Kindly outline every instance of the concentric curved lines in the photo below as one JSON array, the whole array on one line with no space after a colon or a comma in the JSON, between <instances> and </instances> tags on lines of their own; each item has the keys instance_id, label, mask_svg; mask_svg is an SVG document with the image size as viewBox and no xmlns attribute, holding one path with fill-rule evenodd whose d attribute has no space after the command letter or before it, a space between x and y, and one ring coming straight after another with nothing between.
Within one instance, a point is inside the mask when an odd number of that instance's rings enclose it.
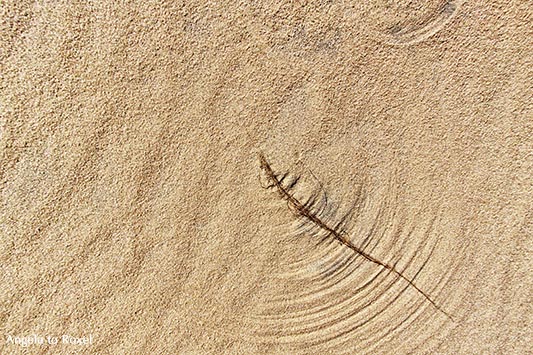
<instances>
[{"instance_id":1,"label":"concentric curved lines","mask_svg":"<svg viewBox=\"0 0 533 355\"><path fill-rule=\"evenodd\" d=\"M314 285L313 281L316 281L316 287L293 294L284 296L273 301L284 302L288 299L294 298L300 302L310 302L314 300L320 299L336 291L344 290L344 287L350 285L353 280L348 279L347 276L358 270L365 262L361 257L352 254L345 264L341 268L337 269L333 275L319 280L315 280L311 279L309 283L310 285ZM346 248L338 248L342 250Z\"/></svg>"},{"instance_id":2,"label":"concentric curved lines","mask_svg":"<svg viewBox=\"0 0 533 355\"><path fill-rule=\"evenodd\" d=\"M317 288L310 289L305 291L300 294L296 293L272 300L271 304L282 303L287 306L287 299L293 299L292 303L288 303L289 304L294 304L299 307L303 303L308 303L322 299L339 291L345 290L345 287L350 285L353 280L347 279L347 276L356 271L359 266L365 262L359 258L352 256L345 268L337 272L335 276L331 277L325 282L320 283Z\"/></svg>"},{"instance_id":3,"label":"concentric curved lines","mask_svg":"<svg viewBox=\"0 0 533 355\"><path fill-rule=\"evenodd\" d=\"M309 296L314 299L318 297L323 297L326 290L333 291L351 281L344 278L344 272L353 272L355 268L365 264L365 260L357 254L354 254L334 241L325 248L318 250L319 254L311 256L309 260L302 260L295 265L289 265L290 271L282 274L286 278L305 278L310 285L316 285L316 288L311 288L305 292L300 291L296 294L281 296L281 299L274 299L273 302L286 300L294 297L301 301L307 301ZM379 240L368 250L370 242L375 239L379 225L384 222L380 218L383 213L385 203L383 200L374 218L374 222L367 232L360 249L373 252ZM348 258L345 264L338 267L330 277L326 279L322 276L323 270L315 268L318 265L323 265L328 262L339 262L339 256L344 254L352 255L352 258ZM380 240L385 231L382 231L381 235L378 239ZM331 269L329 273L333 273Z\"/></svg>"},{"instance_id":4,"label":"concentric curved lines","mask_svg":"<svg viewBox=\"0 0 533 355\"><path fill-rule=\"evenodd\" d=\"M462 264L468 264L470 258L454 258L452 264L447 268L447 272L442 275L435 287L433 292L437 295L441 295L443 290L451 290L450 284L453 280L452 277L460 268ZM458 313L459 311L458 307L453 307L452 310L456 321L460 321L462 314ZM466 252L469 245L462 245L461 251L457 254L462 255L470 255ZM429 314L422 313L419 317L423 316L429 320L423 319L420 321L426 321L425 324L426 324L433 320ZM450 291L442 295L448 297L448 299L460 299L459 295L455 293L453 298L450 295ZM425 339L430 340L428 339L436 338L438 334L442 334L438 332L433 334L426 335ZM420 327L416 329L418 334L424 332L424 329ZM417 348L423 344L419 345L411 350L416 353ZM448 302L448 307L454 306L449 303ZM441 324L439 324L435 327L440 327ZM425 332L427 334L429 332Z\"/></svg>"},{"instance_id":5,"label":"concentric curved lines","mask_svg":"<svg viewBox=\"0 0 533 355\"><path fill-rule=\"evenodd\" d=\"M415 304L410 307L413 310L410 312L403 312L409 314L403 320L399 321L397 325L390 325L391 330L397 329L401 325L406 323L408 319L412 317L417 311L423 312L424 306L429 307L426 302L420 300ZM375 317L390 307L409 289L409 285L405 285L401 291L389 302L388 302L386 306L373 317ZM426 258L423 263L417 271L415 275L410 280L416 280L423 270L429 261L435 250L437 244L435 243L432 248L429 254ZM382 339L388 335L389 335L390 331L389 331L382 335L375 336L375 338ZM407 267L403 270L407 269Z\"/></svg>"},{"instance_id":6,"label":"concentric curved lines","mask_svg":"<svg viewBox=\"0 0 533 355\"><path fill-rule=\"evenodd\" d=\"M433 325L435 332L441 332L442 322L435 322L435 312L425 312L427 306L422 299L417 302L412 304L407 308L402 308L398 314L404 316L402 320L398 321L396 325L391 324L389 327L384 327L381 333L376 333L373 339L364 344L369 354L381 344L378 342L391 337L394 333L398 333L406 328L410 325L416 323L428 325L429 324ZM462 263L461 259L457 258L447 269L445 273L441 275L435 283L435 286L430 290L430 294L437 296L442 294L442 290L449 289L449 284L452 280L451 277ZM423 327L411 327L414 337L420 339L423 343L425 339L430 339L436 336L428 331L428 326ZM437 242L432 247L431 252L426 259L422 267L424 267L429 261L431 256L437 248ZM466 246L463 246L463 251L466 251ZM406 292L407 287L401 292ZM456 316L455 309L454 310L454 317ZM416 353L415 349L410 350ZM375 339L380 339L376 342ZM460 254L463 255L462 251ZM423 333L426 335L421 335Z\"/></svg>"},{"instance_id":7,"label":"concentric curved lines","mask_svg":"<svg viewBox=\"0 0 533 355\"><path fill-rule=\"evenodd\" d=\"M286 341L303 346L312 346L324 343L336 338L349 323L354 315L361 313L365 310L369 312L368 308L378 302L384 297L388 289L394 284L395 280L390 280L384 285L384 289L378 294L371 297L362 297L360 302L354 306L352 306L340 317L331 317L320 323L313 323L306 328L300 327L294 330L289 326L284 330L282 338L278 338L278 341ZM385 270L386 276L391 274L391 270ZM365 324L368 321L364 320L361 325ZM384 277L382 282L388 278ZM371 289L369 293L374 290Z\"/></svg>"},{"instance_id":8,"label":"concentric curved lines","mask_svg":"<svg viewBox=\"0 0 533 355\"><path fill-rule=\"evenodd\" d=\"M356 329L360 326L369 322L385 311L410 287L408 283L398 294L379 311L374 314L368 319L360 323L359 326L354 327L353 329ZM379 296L371 302L369 302L365 305L367 306L376 301L384 297L391 287L398 282L400 278L398 275L394 275L394 279L389 282L387 286ZM414 281L420 273L429 260L430 257L434 250L434 247L431 252L415 275L410 279ZM358 313L361 309L347 313L349 314L341 318L337 318L336 321L343 321L348 319ZM335 339L340 337L345 334L349 334L349 330L340 333L324 340L327 341ZM407 270L414 260L415 259L411 258L402 271L403 274Z\"/></svg>"},{"instance_id":9,"label":"concentric curved lines","mask_svg":"<svg viewBox=\"0 0 533 355\"><path fill-rule=\"evenodd\" d=\"M346 348L353 352L355 344L359 353L369 353L384 342L399 341L404 331L419 331L418 324L423 325L429 322L440 324L450 321L442 304L433 300L445 290L458 261L452 262L430 282L421 276L428 265L439 268L432 261L441 240L436 228L439 224L440 208L434 205L420 205L410 213L401 202L392 173L387 183L372 191L372 195L360 193L364 197L347 209L336 203L324 191L321 183L317 190L306 193L311 197L304 200L305 192L292 182L302 180L284 175L269 186L279 189L280 194L296 216L291 238L302 238L315 242L291 263L280 266L279 282L288 285L282 294L275 294L266 298L261 311L254 318L261 328L255 335L258 342L283 344L295 350L328 347L341 354ZM270 170L271 178L278 179L274 173ZM288 183L280 186L279 181Z\"/></svg>"},{"instance_id":10,"label":"concentric curved lines","mask_svg":"<svg viewBox=\"0 0 533 355\"><path fill-rule=\"evenodd\" d=\"M328 278L332 278L338 275L341 275L348 269L352 266L355 259L353 254L344 248L338 248L341 250L326 261L329 263L325 264L317 265L318 270L318 274L310 279L311 281L315 281L323 285L325 284Z\"/></svg>"},{"instance_id":11,"label":"concentric curved lines","mask_svg":"<svg viewBox=\"0 0 533 355\"><path fill-rule=\"evenodd\" d=\"M386 43L391 45L402 46L406 46L421 42L433 36L445 27L457 14L462 3L462 0L447 0L442 5L438 11L431 17L426 20L423 25L416 28L402 28L392 31L388 36Z\"/></svg>"},{"instance_id":12,"label":"concentric curved lines","mask_svg":"<svg viewBox=\"0 0 533 355\"><path fill-rule=\"evenodd\" d=\"M327 316L332 319L327 323L322 322L320 323L315 322L311 324L313 328L307 328L301 329L297 332L285 332L289 336L310 334L317 331L344 321L349 319L385 295L388 289L394 285L398 278L398 276L386 283L384 289L377 298L360 306L354 310L351 303L357 303L359 299L353 299L354 295L365 288L376 280L378 276L379 276L387 270L383 269L360 288L351 294L347 295L343 300L335 302L330 302L334 304L323 306L316 310L309 309L308 312L302 310L302 313L311 313L311 316L304 314L304 318L300 319L296 319L296 321L313 320L319 322L323 318L323 314L314 315L319 312L327 310ZM410 264L412 260L411 260L406 267L407 268ZM374 287L377 288L381 283L380 283ZM387 275L391 273L389 269ZM293 318L295 318L293 314L290 314ZM316 338L315 333L312 337ZM293 328L292 325L287 328ZM386 279L385 277L382 282Z\"/></svg>"},{"instance_id":13,"label":"concentric curved lines","mask_svg":"<svg viewBox=\"0 0 533 355\"><path fill-rule=\"evenodd\" d=\"M324 304L323 298L338 291L344 291L351 295L354 295L366 287L361 287L361 289L351 290L344 287L345 286L351 286L350 280L346 280L347 276L341 275L337 277L336 282L326 284L318 290L313 289L300 297L297 297L299 295L293 295L297 298L293 300L289 297L285 298L281 298L275 303L273 302L269 304L274 308L281 305L285 306L293 304L299 306L302 304L311 304L316 301L320 301ZM387 269L382 269L369 280L374 281L381 272ZM277 315L273 318L278 318L280 317L285 318L286 314L284 315ZM352 262L354 262L358 257L352 256ZM307 310L298 308L300 312L304 312ZM345 274L351 275L348 270ZM363 261L359 260L360 261L359 265L361 265ZM272 316L268 317L272 319Z\"/></svg>"},{"instance_id":14,"label":"concentric curved lines","mask_svg":"<svg viewBox=\"0 0 533 355\"><path fill-rule=\"evenodd\" d=\"M381 221L383 213L385 203L382 203L378 209L375 216L373 218L374 221L370 229L371 230L367 232L362 244L362 249L363 249L367 248L371 240L371 237L374 236ZM327 240L329 244L330 243L334 244L332 248L338 248L339 244L335 242L334 238L328 238ZM320 246L321 243L318 243L317 247ZM343 248L339 250L346 250L346 248ZM313 234L310 236L314 238Z\"/></svg>"},{"instance_id":15,"label":"concentric curved lines","mask_svg":"<svg viewBox=\"0 0 533 355\"><path fill-rule=\"evenodd\" d=\"M356 303L360 299L353 299L356 295L364 291L370 292L373 290L368 290L368 286L375 283L380 276L385 280L384 274L391 272L384 269L377 272L373 277L357 288L353 290L351 290L349 294L345 295L343 299L330 301L326 304L320 303L313 308L307 308L281 316L279 315L275 318L270 317L267 321L271 321L275 325L281 325L285 324L286 329L287 328L295 329L286 323L290 321L299 325L304 322L314 321L318 320L323 322L323 312L327 311L328 316L334 316L338 313L342 312L345 306L349 306L352 303ZM297 332L300 334L304 334L309 331L300 327ZM322 328L328 326L320 322L319 328Z\"/></svg>"},{"instance_id":16,"label":"concentric curved lines","mask_svg":"<svg viewBox=\"0 0 533 355\"><path fill-rule=\"evenodd\" d=\"M312 335L313 341L305 341L305 346L314 346L326 342L346 337L347 335L376 319L381 314L387 310L394 302L396 302L409 287L409 285L404 286L402 290L379 310L366 319L337 333L321 338L316 334L311 334L312 332L316 332L328 326L347 321L375 302L386 297L386 294L392 286L401 279L398 275L394 275L394 279L388 282L386 286L379 295L372 300L365 303L364 305L350 311L339 317L335 317L331 322L335 323L322 324L321 326L300 330L298 334ZM415 280L429 260L434 250L434 248L423 264L412 279ZM414 259L411 259L401 272L405 272ZM387 272L390 276L391 271Z\"/></svg>"}]
</instances>

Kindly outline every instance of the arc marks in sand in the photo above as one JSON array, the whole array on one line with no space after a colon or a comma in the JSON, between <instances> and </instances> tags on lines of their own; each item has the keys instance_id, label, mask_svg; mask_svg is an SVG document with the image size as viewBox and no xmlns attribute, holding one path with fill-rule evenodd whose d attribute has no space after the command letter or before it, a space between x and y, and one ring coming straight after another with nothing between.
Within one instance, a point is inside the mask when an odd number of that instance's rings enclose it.
<instances>
[{"instance_id":1,"label":"arc marks in sand","mask_svg":"<svg viewBox=\"0 0 533 355\"><path fill-rule=\"evenodd\" d=\"M390 31L385 40L387 44L398 46L407 46L421 42L431 37L443 29L447 25L448 25L457 14L462 3L462 0L446 0L433 15L424 21L423 25L413 28L403 27L405 28L396 28Z\"/></svg>"},{"instance_id":2,"label":"arc marks in sand","mask_svg":"<svg viewBox=\"0 0 533 355\"><path fill-rule=\"evenodd\" d=\"M408 278L393 265L381 261L355 245L350 241L342 228L351 214L351 211L344 215L336 225L331 226L326 223L313 212L310 208L316 201L317 196L313 196L304 204L289 192L298 182L298 178L294 180L288 185L284 187L283 182L287 176L287 174L279 176L273 170L264 155L260 153L260 161L261 167L272 187L276 188L282 199L286 200L289 206L295 213L299 217L305 221L309 221L313 226L325 232L320 242L330 239L337 242L368 261L380 267L388 270L402 279L422 296L437 310L453 321L453 318L445 311L425 292L416 285L413 279Z\"/></svg>"},{"instance_id":3,"label":"arc marks in sand","mask_svg":"<svg viewBox=\"0 0 533 355\"><path fill-rule=\"evenodd\" d=\"M295 217L281 225L269 224L268 229L277 242L301 246L284 248L282 253L276 255L276 270L269 279L272 285L263 291L255 311L250 314L250 337L255 343L267 346L276 346L295 354L323 353L327 349L339 354L372 354L381 349L404 349L408 352L421 346L436 346L445 341L445 334L456 326L465 313L458 308L467 289L455 285L458 270L465 271L472 255L467 250L470 244L465 242L466 225L460 221L450 229L447 199L430 187L427 197L413 200L398 171L394 168L379 174L379 180L373 180L372 170L364 168L356 172L357 178L336 180L336 188L326 189L317 176L299 163L284 174L272 167L264 155L259 154L262 187L276 192ZM345 241L379 263L373 262L337 239L335 234L340 235ZM417 290L422 290L435 304L431 302ZM350 193L349 201L344 201L344 193ZM450 322L450 313L456 321Z\"/></svg>"}]
</instances>

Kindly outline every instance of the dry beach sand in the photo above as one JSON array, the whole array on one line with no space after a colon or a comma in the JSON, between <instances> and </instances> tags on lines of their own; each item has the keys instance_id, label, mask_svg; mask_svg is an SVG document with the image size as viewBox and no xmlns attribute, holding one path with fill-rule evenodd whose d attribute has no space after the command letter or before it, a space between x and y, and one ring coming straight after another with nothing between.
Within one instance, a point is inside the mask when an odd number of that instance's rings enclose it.
<instances>
[{"instance_id":1,"label":"dry beach sand","mask_svg":"<svg viewBox=\"0 0 533 355\"><path fill-rule=\"evenodd\" d=\"M526 1L197 1L1 1L0 6L0 175L0 354L533 354L533 218L532 5ZM308 205L317 220L304 217L282 190L300 177L289 193L302 204L315 195L316 201ZM406 279L339 243L326 225L361 250L403 274ZM278 187L267 177L261 153L275 174L290 173Z\"/></svg>"}]
</instances>

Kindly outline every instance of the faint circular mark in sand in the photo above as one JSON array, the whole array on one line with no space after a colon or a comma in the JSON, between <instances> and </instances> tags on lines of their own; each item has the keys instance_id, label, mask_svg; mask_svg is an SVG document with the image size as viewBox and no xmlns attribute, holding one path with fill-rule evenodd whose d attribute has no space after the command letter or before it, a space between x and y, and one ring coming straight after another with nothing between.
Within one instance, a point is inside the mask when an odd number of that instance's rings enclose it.
<instances>
[{"instance_id":1,"label":"faint circular mark in sand","mask_svg":"<svg viewBox=\"0 0 533 355\"><path fill-rule=\"evenodd\" d=\"M425 3L417 6L412 5L417 2L411 2L401 7L394 9L388 9L393 11L392 17L385 26L387 29L381 29L383 40L386 44L397 46L407 46L421 42L433 36L447 26L457 15L462 4L463 0L445 0L433 5Z\"/></svg>"}]
</instances>

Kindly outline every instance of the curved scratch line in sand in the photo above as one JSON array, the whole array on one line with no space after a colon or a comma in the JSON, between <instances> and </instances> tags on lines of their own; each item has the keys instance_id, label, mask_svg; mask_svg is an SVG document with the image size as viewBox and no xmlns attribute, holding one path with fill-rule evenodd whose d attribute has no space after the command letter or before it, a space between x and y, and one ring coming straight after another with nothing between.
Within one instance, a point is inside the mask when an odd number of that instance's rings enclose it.
<instances>
[{"instance_id":1,"label":"curved scratch line in sand","mask_svg":"<svg viewBox=\"0 0 533 355\"><path fill-rule=\"evenodd\" d=\"M421 42L433 36L447 25L457 14L462 1L456 0L446 1L441 8L436 16L430 20L421 28L413 30L401 30L391 35L391 37L386 43L391 45L400 46L407 46Z\"/></svg>"}]
</instances>

